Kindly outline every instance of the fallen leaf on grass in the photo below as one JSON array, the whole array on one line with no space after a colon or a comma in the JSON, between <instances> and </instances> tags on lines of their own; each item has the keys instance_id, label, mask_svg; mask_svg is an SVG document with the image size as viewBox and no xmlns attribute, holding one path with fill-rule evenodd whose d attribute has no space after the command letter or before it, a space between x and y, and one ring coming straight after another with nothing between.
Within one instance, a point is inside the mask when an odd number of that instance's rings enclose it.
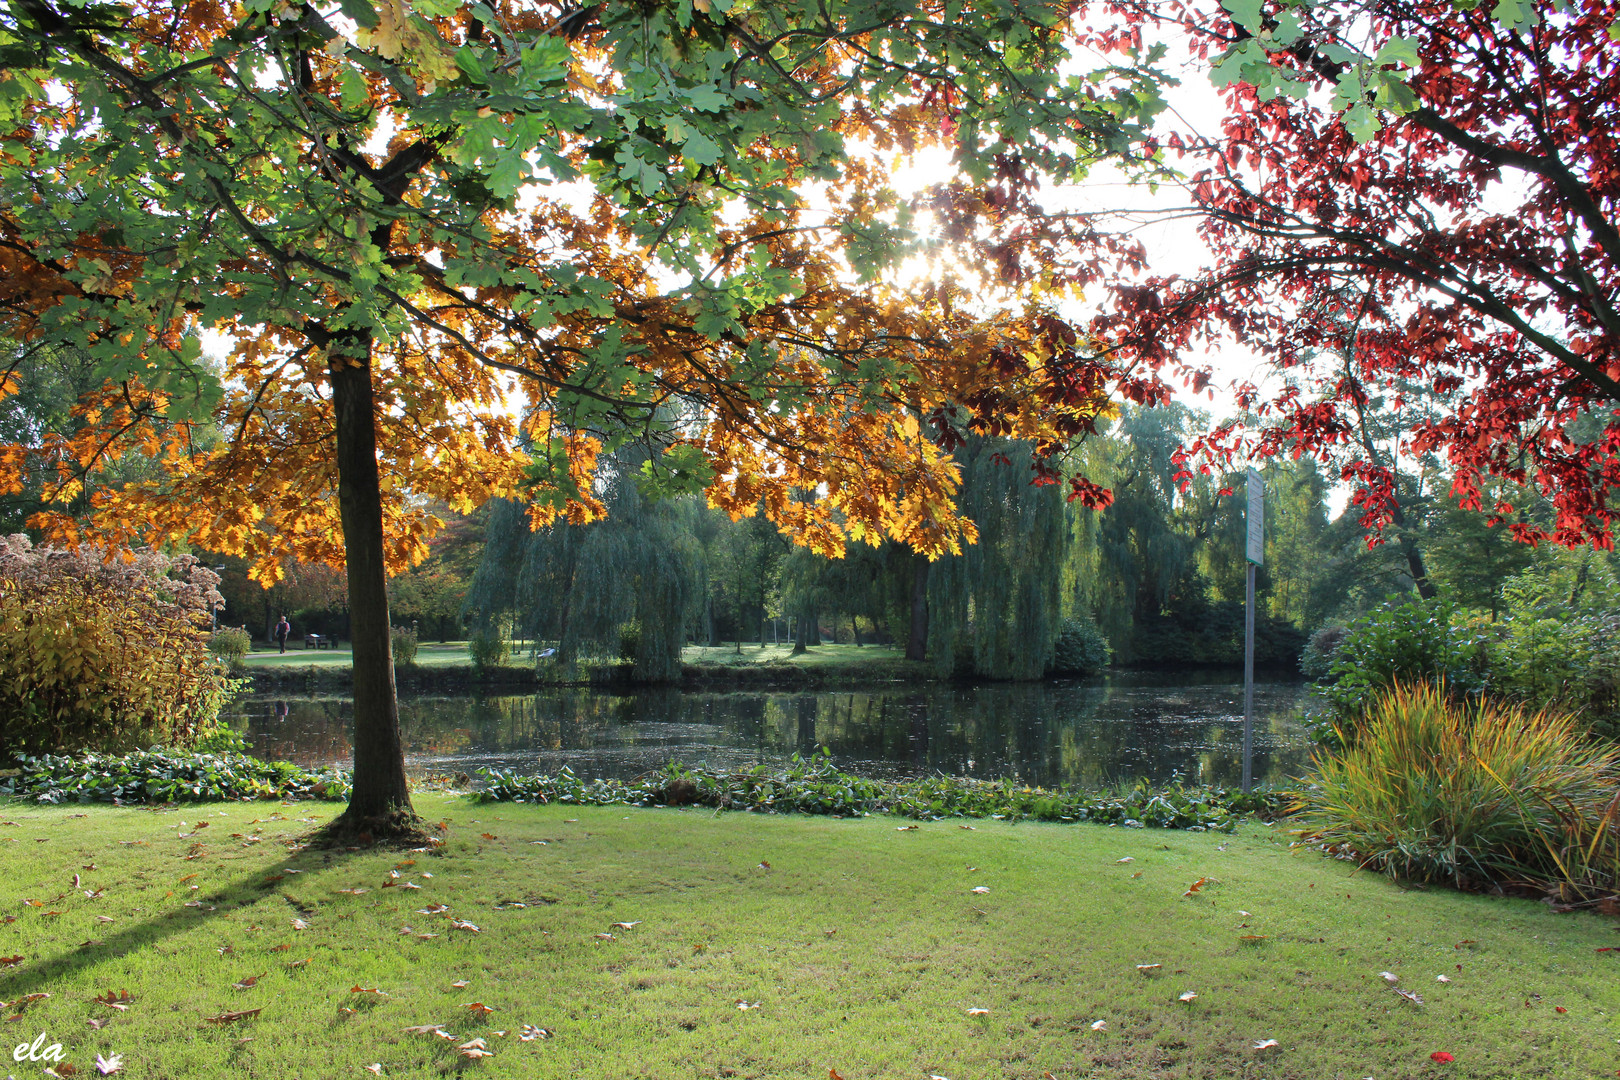
<instances>
[{"instance_id":1,"label":"fallen leaf on grass","mask_svg":"<svg viewBox=\"0 0 1620 1080\"><path fill-rule=\"evenodd\" d=\"M1379 976L1387 982L1393 985L1399 981L1399 977L1394 973L1387 971L1379 971Z\"/></svg>"},{"instance_id":2,"label":"fallen leaf on grass","mask_svg":"<svg viewBox=\"0 0 1620 1080\"><path fill-rule=\"evenodd\" d=\"M48 1066L43 1069L44 1075L60 1079L76 1075L78 1070L70 1063L64 1062L54 1066Z\"/></svg>"},{"instance_id":3,"label":"fallen leaf on grass","mask_svg":"<svg viewBox=\"0 0 1620 1080\"><path fill-rule=\"evenodd\" d=\"M1090 1029L1094 1031L1102 1031L1106 1030L1107 1024L1106 1020L1099 1019L1090 1025Z\"/></svg>"},{"instance_id":4,"label":"fallen leaf on grass","mask_svg":"<svg viewBox=\"0 0 1620 1080\"><path fill-rule=\"evenodd\" d=\"M224 1025L234 1023L257 1015L262 1012L262 1007L256 1009L237 1011L228 1011L218 1015L204 1018L206 1022L218 1025Z\"/></svg>"},{"instance_id":5,"label":"fallen leaf on grass","mask_svg":"<svg viewBox=\"0 0 1620 1080\"><path fill-rule=\"evenodd\" d=\"M737 1010L744 1011L753 1009L757 1009L761 1007L761 1003L757 1002L750 1003L745 1000L739 999L736 1004Z\"/></svg>"},{"instance_id":6,"label":"fallen leaf on grass","mask_svg":"<svg viewBox=\"0 0 1620 1080\"><path fill-rule=\"evenodd\" d=\"M291 945L285 943L271 948L269 951L274 952L285 952L291 950Z\"/></svg>"},{"instance_id":7,"label":"fallen leaf on grass","mask_svg":"<svg viewBox=\"0 0 1620 1080\"><path fill-rule=\"evenodd\" d=\"M1446 1063L1453 1062L1455 1059L1451 1053L1443 1051L1437 1051L1430 1054L1431 1060L1441 1063Z\"/></svg>"},{"instance_id":8,"label":"fallen leaf on grass","mask_svg":"<svg viewBox=\"0 0 1620 1080\"><path fill-rule=\"evenodd\" d=\"M980 1007L973 1007L966 1010L967 1015L971 1017L989 1016L989 1009Z\"/></svg>"},{"instance_id":9,"label":"fallen leaf on grass","mask_svg":"<svg viewBox=\"0 0 1620 1080\"><path fill-rule=\"evenodd\" d=\"M771 870L771 864L767 861L762 861L756 865L756 869Z\"/></svg>"},{"instance_id":10,"label":"fallen leaf on grass","mask_svg":"<svg viewBox=\"0 0 1620 1080\"><path fill-rule=\"evenodd\" d=\"M604 932L595 934L594 937L597 939L612 941L617 939L614 934Z\"/></svg>"},{"instance_id":11,"label":"fallen leaf on grass","mask_svg":"<svg viewBox=\"0 0 1620 1080\"><path fill-rule=\"evenodd\" d=\"M1162 969L1162 963L1153 963L1149 964L1142 964L1136 965L1136 970L1146 975L1150 975Z\"/></svg>"},{"instance_id":12,"label":"fallen leaf on grass","mask_svg":"<svg viewBox=\"0 0 1620 1080\"><path fill-rule=\"evenodd\" d=\"M959 824L958 827L960 829L970 831L976 831L976 827L971 825L963 824Z\"/></svg>"},{"instance_id":13,"label":"fallen leaf on grass","mask_svg":"<svg viewBox=\"0 0 1620 1080\"><path fill-rule=\"evenodd\" d=\"M1187 991L1178 996L1178 1000L1185 1003L1190 1003L1198 997L1197 993L1193 991Z\"/></svg>"},{"instance_id":14,"label":"fallen leaf on grass","mask_svg":"<svg viewBox=\"0 0 1620 1080\"><path fill-rule=\"evenodd\" d=\"M1122 864L1127 864L1135 861L1133 857L1127 856L1116 860L1117 863Z\"/></svg>"},{"instance_id":15,"label":"fallen leaf on grass","mask_svg":"<svg viewBox=\"0 0 1620 1080\"><path fill-rule=\"evenodd\" d=\"M447 904L433 904L428 908L416 910L418 914L428 915L441 914L446 912L450 909Z\"/></svg>"},{"instance_id":16,"label":"fallen leaf on grass","mask_svg":"<svg viewBox=\"0 0 1620 1080\"><path fill-rule=\"evenodd\" d=\"M0 957L0 968L9 968L14 967L22 963L25 958L21 955L16 955L9 957Z\"/></svg>"},{"instance_id":17,"label":"fallen leaf on grass","mask_svg":"<svg viewBox=\"0 0 1620 1080\"><path fill-rule=\"evenodd\" d=\"M283 966L288 970L293 970L308 965L312 962L312 958L306 958L288 963Z\"/></svg>"},{"instance_id":18,"label":"fallen leaf on grass","mask_svg":"<svg viewBox=\"0 0 1620 1080\"><path fill-rule=\"evenodd\" d=\"M896 831L916 831L921 827L914 824L911 825L896 827Z\"/></svg>"},{"instance_id":19,"label":"fallen leaf on grass","mask_svg":"<svg viewBox=\"0 0 1620 1080\"><path fill-rule=\"evenodd\" d=\"M95 921L102 923L111 923L116 920L112 917L99 914L95 916Z\"/></svg>"},{"instance_id":20,"label":"fallen leaf on grass","mask_svg":"<svg viewBox=\"0 0 1620 1080\"><path fill-rule=\"evenodd\" d=\"M1423 1000L1419 995L1414 992L1397 988L1396 991L1397 995L1413 1004L1420 1006L1424 1004Z\"/></svg>"},{"instance_id":21,"label":"fallen leaf on grass","mask_svg":"<svg viewBox=\"0 0 1620 1080\"><path fill-rule=\"evenodd\" d=\"M1253 1049L1257 1051L1275 1048L1279 1045L1277 1039L1265 1039L1257 1041L1253 1045Z\"/></svg>"},{"instance_id":22,"label":"fallen leaf on grass","mask_svg":"<svg viewBox=\"0 0 1620 1080\"><path fill-rule=\"evenodd\" d=\"M96 1057L95 1066L99 1074L104 1076L113 1074L123 1070L121 1055L114 1053L104 1058L98 1053Z\"/></svg>"},{"instance_id":23,"label":"fallen leaf on grass","mask_svg":"<svg viewBox=\"0 0 1620 1080\"><path fill-rule=\"evenodd\" d=\"M477 1016L489 1015L497 1010L479 1001L475 1002L467 1003L461 1006Z\"/></svg>"},{"instance_id":24,"label":"fallen leaf on grass","mask_svg":"<svg viewBox=\"0 0 1620 1080\"><path fill-rule=\"evenodd\" d=\"M494 835L486 832L481 834L482 838L488 841L494 841L498 838Z\"/></svg>"},{"instance_id":25,"label":"fallen leaf on grass","mask_svg":"<svg viewBox=\"0 0 1620 1080\"><path fill-rule=\"evenodd\" d=\"M462 1059L475 1060L494 1055L492 1051L488 1050L487 1045L482 1038L474 1038L468 1042L458 1045L457 1049Z\"/></svg>"},{"instance_id":26,"label":"fallen leaf on grass","mask_svg":"<svg viewBox=\"0 0 1620 1080\"><path fill-rule=\"evenodd\" d=\"M301 918L295 918L291 920L291 927L296 931L304 931L310 929L310 924L305 920Z\"/></svg>"},{"instance_id":27,"label":"fallen leaf on grass","mask_svg":"<svg viewBox=\"0 0 1620 1080\"><path fill-rule=\"evenodd\" d=\"M525 1023L519 1030L519 1040L525 1042L539 1040L545 1040L551 1037L552 1033L550 1030Z\"/></svg>"},{"instance_id":28,"label":"fallen leaf on grass","mask_svg":"<svg viewBox=\"0 0 1620 1080\"><path fill-rule=\"evenodd\" d=\"M1266 940L1266 935L1260 935L1248 934L1246 935L1240 935L1238 940L1242 943L1248 945L1256 945Z\"/></svg>"},{"instance_id":29,"label":"fallen leaf on grass","mask_svg":"<svg viewBox=\"0 0 1620 1080\"><path fill-rule=\"evenodd\" d=\"M976 894L988 894L991 890L985 886L977 886L971 889L971 893Z\"/></svg>"},{"instance_id":30,"label":"fallen leaf on grass","mask_svg":"<svg viewBox=\"0 0 1620 1080\"><path fill-rule=\"evenodd\" d=\"M414 1034L430 1034L443 1035L443 1025L439 1024L427 1024L423 1025L412 1026L402 1029L405 1033Z\"/></svg>"},{"instance_id":31,"label":"fallen leaf on grass","mask_svg":"<svg viewBox=\"0 0 1620 1080\"><path fill-rule=\"evenodd\" d=\"M470 984L470 980L457 980L450 984L452 989L462 989L467 988Z\"/></svg>"},{"instance_id":32,"label":"fallen leaf on grass","mask_svg":"<svg viewBox=\"0 0 1620 1080\"><path fill-rule=\"evenodd\" d=\"M379 1076L383 1075L383 1068L381 1063L373 1063L369 1065L363 1066L364 1070Z\"/></svg>"},{"instance_id":33,"label":"fallen leaf on grass","mask_svg":"<svg viewBox=\"0 0 1620 1080\"><path fill-rule=\"evenodd\" d=\"M1449 976L1443 974L1436 977L1436 982L1449 983L1452 981Z\"/></svg>"},{"instance_id":34,"label":"fallen leaf on grass","mask_svg":"<svg viewBox=\"0 0 1620 1080\"><path fill-rule=\"evenodd\" d=\"M109 1018L100 1017L87 1019L87 1023L93 1030L99 1030L105 1027L109 1022Z\"/></svg>"},{"instance_id":35,"label":"fallen leaf on grass","mask_svg":"<svg viewBox=\"0 0 1620 1080\"><path fill-rule=\"evenodd\" d=\"M1568 1012L1568 1008L1561 1006L1555 1006L1555 1012L1560 1014L1564 1014Z\"/></svg>"},{"instance_id":36,"label":"fallen leaf on grass","mask_svg":"<svg viewBox=\"0 0 1620 1080\"><path fill-rule=\"evenodd\" d=\"M239 990L249 989L255 986L259 980L266 973L261 973L256 975L247 977L233 984L233 988Z\"/></svg>"},{"instance_id":37,"label":"fallen leaf on grass","mask_svg":"<svg viewBox=\"0 0 1620 1080\"><path fill-rule=\"evenodd\" d=\"M110 990L103 995L99 995L93 998L95 1002L119 1011L127 1011L134 999L125 988L116 993Z\"/></svg>"},{"instance_id":38,"label":"fallen leaf on grass","mask_svg":"<svg viewBox=\"0 0 1620 1080\"><path fill-rule=\"evenodd\" d=\"M367 988L355 985L351 987L350 993L356 995L366 995L375 998L384 998L389 996L387 993L376 988Z\"/></svg>"},{"instance_id":39,"label":"fallen leaf on grass","mask_svg":"<svg viewBox=\"0 0 1620 1080\"><path fill-rule=\"evenodd\" d=\"M356 887L354 888L345 888L337 890L341 894L356 896L364 894L371 890L365 887Z\"/></svg>"},{"instance_id":40,"label":"fallen leaf on grass","mask_svg":"<svg viewBox=\"0 0 1620 1080\"><path fill-rule=\"evenodd\" d=\"M477 925L467 921L458 919L450 921L452 928L477 933L481 932Z\"/></svg>"},{"instance_id":41,"label":"fallen leaf on grass","mask_svg":"<svg viewBox=\"0 0 1620 1080\"><path fill-rule=\"evenodd\" d=\"M1210 882L1207 877L1200 877L1187 888L1183 895L1185 897L1195 895Z\"/></svg>"},{"instance_id":42,"label":"fallen leaf on grass","mask_svg":"<svg viewBox=\"0 0 1620 1080\"><path fill-rule=\"evenodd\" d=\"M623 922L616 922L611 924L612 927L620 928L625 930L629 930L640 924L640 920L635 921Z\"/></svg>"}]
</instances>

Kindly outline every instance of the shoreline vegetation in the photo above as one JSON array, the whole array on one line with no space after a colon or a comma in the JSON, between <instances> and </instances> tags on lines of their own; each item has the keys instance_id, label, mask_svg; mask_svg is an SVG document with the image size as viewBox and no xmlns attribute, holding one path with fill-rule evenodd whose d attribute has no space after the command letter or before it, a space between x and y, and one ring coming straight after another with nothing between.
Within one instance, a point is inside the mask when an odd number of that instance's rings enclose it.
<instances>
[{"instance_id":1,"label":"shoreline vegetation","mask_svg":"<svg viewBox=\"0 0 1620 1080\"><path fill-rule=\"evenodd\" d=\"M417 792L439 790L460 795L471 803L515 803L650 808L703 807L719 811L857 817L887 815L925 822L951 818L1072 823L1089 822L1129 827L1229 832L1250 813L1269 820L1288 814L1300 800L1293 792L1262 788L1247 794L1223 788L1137 785L1112 791L1031 786L1012 778L985 780L939 774L907 780L867 778L834 767L826 750L781 765L721 770L676 762L631 781L580 778L566 768L555 775L523 775L510 770L479 769L477 775L415 782ZM350 795L349 772L337 769L311 770L285 762L266 762L240 751L191 752L156 749L124 755L48 755L20 758L17 769L0 772L0 806L8 796L18 805L110 804L159 806L254 801L341 801Z\"/></svg>"}]
</instances>

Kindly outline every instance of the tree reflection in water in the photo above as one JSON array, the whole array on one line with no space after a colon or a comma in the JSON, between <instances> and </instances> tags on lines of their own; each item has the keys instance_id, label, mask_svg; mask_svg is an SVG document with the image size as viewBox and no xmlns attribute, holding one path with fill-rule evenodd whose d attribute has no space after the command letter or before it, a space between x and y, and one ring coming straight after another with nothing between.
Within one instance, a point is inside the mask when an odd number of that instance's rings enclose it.
<instances>
[{"instance_id":1,"label":"tree reflection in water","mask_svg":"<svg viewBox=\"0 0 1620 1080\"><path fill-rule=\"evenodd\" d=\"M833 692L684 692L669 688L620 693L568 688L521 696L426 696L401 699L401 725L413 773L469 771L484 765L552 773L567 765L581 776L630 778L674 760L729 768L778 761L826 746L839 766L871 776L911 776L939 772L987 777L1014 776L1033 784L1102 787L1138 780L1235 784L1240 771L1242 686L1220 674L1122 673L1095 680L1031 684L939 684ZM226 713L260 756L312 765L347 762L352 702L344 698L248 697L235 702ZM1282 782L1304 770L1311 744L1297 718L1307 694L1301 683L1269 682L1256 686L1256 777Z\"/></svg>"}]
</instances>

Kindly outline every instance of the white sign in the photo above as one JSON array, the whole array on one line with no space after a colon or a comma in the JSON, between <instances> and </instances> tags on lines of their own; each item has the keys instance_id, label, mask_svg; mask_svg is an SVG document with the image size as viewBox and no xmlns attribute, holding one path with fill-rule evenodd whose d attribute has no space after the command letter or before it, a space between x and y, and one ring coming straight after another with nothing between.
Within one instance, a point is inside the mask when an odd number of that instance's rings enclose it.
<instances>
[{"instance_id":1,"label":"white sign","mask_svg":"<svg viewBox=\"0 0 1620 1080\"><path fill-rule=\"evenodd\" d=\"M1246 517L1247 533L1246 560L1257 566L1263 565L1263 481L1259 474L1252 468L1247 472L1247 493L1248 499Z\"/></svg>"}]
</instances>

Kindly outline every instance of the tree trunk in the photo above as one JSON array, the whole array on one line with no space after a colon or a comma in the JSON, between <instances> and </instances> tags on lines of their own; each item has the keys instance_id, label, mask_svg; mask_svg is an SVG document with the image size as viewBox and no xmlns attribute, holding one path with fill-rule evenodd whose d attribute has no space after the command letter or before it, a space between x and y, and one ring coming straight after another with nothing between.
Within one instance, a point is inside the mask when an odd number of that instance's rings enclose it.
<instances>
[{"instance_id":1,"label":"tree trunk","mask_svg":"<svg viewBox=\"0 0 1620 1080\"><path fill-rule=\"evenodd\" d=\"M330 371L335 422L338 489L347 573L353 665L354 719L354 760L353 789L348 808L336 824L339 829L378 836L396 834L409 828L415 819L405 776L391 648L391 636L384 555L384 538L370 356L371 336L362 330L334 339Z\"/></svg>"},{"instance_id":2,"label":"tree trunk","mask_svg":"<svg viewBox=\"0 0 1620 1080\"><path fill-rule=\"evenodd\" d=\"M796 621L794 640L794 645L790 655L797 656L806 652L806 641L805 636L806 620L801 614Z\"/></svg>"},{"instance_id":3,"label":"tree trunk","mask_svg":"<svg viewBox=\"0 0 1620 1080\"><path fill-rule=\"evenodd\" d=\"M927 593L929 562L918 557L914 564L912 588L910 630L906 653L907 660L920 661L926 660L929 615Z\"/></svg>"}]
</instances>

